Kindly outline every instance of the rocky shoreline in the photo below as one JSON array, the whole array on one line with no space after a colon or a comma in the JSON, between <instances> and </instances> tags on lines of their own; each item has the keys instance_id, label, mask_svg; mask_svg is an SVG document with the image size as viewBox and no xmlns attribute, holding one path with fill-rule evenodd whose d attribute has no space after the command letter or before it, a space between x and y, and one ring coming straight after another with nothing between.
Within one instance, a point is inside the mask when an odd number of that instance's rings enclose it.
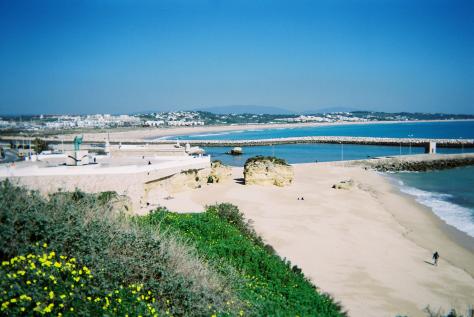
<instances>
[{"instance_id":1,"label":"rocky shoreline","mask_svg":"<svg viewBox=\"0 0 474 317\"><path fill-rule=\"evenodd\" d=\"M447 169L465 166L474 165L474 154L446 154L444 155L415 155L400 157L388 157L359 161L366 167L382 172L393 172L408 171L419 172L433 170Z\"/></svg>"}]
</instances>

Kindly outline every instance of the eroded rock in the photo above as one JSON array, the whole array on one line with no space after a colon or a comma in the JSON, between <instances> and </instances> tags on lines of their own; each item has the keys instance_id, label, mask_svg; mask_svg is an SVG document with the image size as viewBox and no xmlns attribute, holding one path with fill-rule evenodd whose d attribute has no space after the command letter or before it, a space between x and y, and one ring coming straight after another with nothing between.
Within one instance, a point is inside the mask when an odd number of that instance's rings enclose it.
<instances>
[{"instance_id":1,"label":"eroded rock","mask_svg":"<svg viewBox=\"0 0 474 317\"><path fill-rule=\"evenodd\" d=\"M253 158L248 159L244 167L244 179L246 185L252 184L263 185L273 185L283 187L291 184L294 178L294 172L292 166L288 165L284 160L273 157L262 157L258 156Z\"/></svg>"},{"instance_id":2,"label":"eroded rock","mask_svg":"<svg viewBox=\"0 0 474 317\"><path fill-rule=\"evenodd\" d=\"M335 189L341 189L348 190L352 188L354 184L354 182L351 178L350 180L345 180L333 185L332 188Z\"/></svg>"},{"instance_id":3,"label":"eroded rock","mask_svg":"<svg viewBox=\"0 0 474 317\"><path fill-rule=\"evenodd\" d=\"M211 171L207 179L207 183L217 183L225 181L232 178L232 171L231 167L225 165L221 162L217 160L211 163Z\"/></svg>"}]
</instances>

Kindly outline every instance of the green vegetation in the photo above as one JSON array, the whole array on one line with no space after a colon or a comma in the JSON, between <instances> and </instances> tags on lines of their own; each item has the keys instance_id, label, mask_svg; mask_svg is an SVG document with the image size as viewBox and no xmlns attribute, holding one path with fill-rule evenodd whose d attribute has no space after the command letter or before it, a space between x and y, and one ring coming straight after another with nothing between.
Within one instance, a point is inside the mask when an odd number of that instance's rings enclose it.
<instances>
[{"instance_id":1,"label":"green vegetation","mask_svg":"<svg viewBox=\"0 0 474 317\"><path fill-rule=\"evenodd\" d=\"M211 164L214 166L214 165L217 166L224 165L222 161L220 160L214 159L216 160L213 160Z\"/></svg>"},{"instance_id":2,"label":"green vegetation","mask_svg":"<svg viewBox=\"0 0 474 317\"><path fill-rule=\"evenodd\" d=\"M221 273L225 275L236 270L242 282L237 290L239 297L247 304L253 315L285 316L296 315L307 316L311 315L324 316L342 316L341 309L327 294L320 294L312 284L305 278L300 269L289 262L283 260L273 252L272 248L264 244L263 240L258 236L235 206L228 204L221 204L209 207L205 213L191 214L178 214L169 212L165 210L158 210L145 217L138 218L139 223L152 227L158 225L166 227L191 241L196 247L199 253Z\"/></svg>"},{"instance_id":3,"label":"green vegetation","mask_svg":"<svg viewBox=\"0 0 474 317\"><path fill-rule=\"evenodd\" d=\"M187 169L189 170L185 170L180 173L182 173L187 175L192 174L197 174L199 171L199 169Z\"/></svg>"},{"instance_id":4,"label":"green vegetation","mask_svg":"<svg viewBox=\"0 0 474 317\"><path fill-rule=\"evenodd\" d=\"M197 111L198 116L199 120L204 121L205 125L211 125L234 124L247 124L256 123L260 124L267 123L273 123L276 119L291 118L295 117L298 115L288 114L253 114L249 113L235 114L219 114L203 111Z\"/></svg>"},{"instance_id":5,"label":"green vegetation","mask_svg":"<svg viewBox=\"0 0 474 317\"><path fill-rule=\"evenodd\" d=\"M283 165L287 166L289 165L286 161L286 160L271 156L261 156L259 155L254 157L248 158L244 165L244 168L249 164L256 162L264 161L268 161L278 165Z\"/></svg>"},{"instance_id":6,"label":"green vegetation","mask_svg":"<svg viewBox=\"0 0 474 317\"><path fill-rule=\"evenodd\" d=\"M46 141L43 140L39 138L35 138L32 142L33 148L34 149L36 153L42 153L40 152L45 151L49 150L49 146Z\"/></svg>"},{"instance_id":7,"label":"green vegetation","mask_svg":"<svg viewBox=\"0 0 474 317\"><path fill-rule=\"evenodd\" d=\"M173 315L209 316L213 314L226 315L230 309L226 302L234 302L233 310L240 311L242 306L232 287L233 283L232 276L223 277L210 269L208 265L199 258L194 249L185 245L177 237L162 232L158 226L154 228L139 226L122 212L112 210L113 202L101 203L96 196L79 192L69 193L57 193L45 199L38 193L12 186L9 182L2 182L0 188L0 261L11 261L14 257L32 255L42 256L36 245L48 244L48 252L54 251L58 255L76 259L80 267L87 266L94 278L85 282L83 288L92 287L99 297L121 289L139 285L153 294L155 301L152 305L159 315L164 315L167 311ZM22 291L35 302L44 302L42 284L25 285L20 281L10 281L7 275L12 273L2 266L0 272L0 281L12 286L16 293L2 294L2 304L8 295L15 296ZM82 305L80 315L95 315L88 305ZM60 285L68 286L69 277L65 276L63 281L56 281ZM84 290L75 300L87 301L81 294L88 294L89 290ZM134 316L137 310L130 306L129 313ZM42 268L44 274L49 274Z\"/></svg>"},{"instance_id":8,"label":"green vegetation","mask_svg":"<svg viewBox=\"0 0 474 317\"><path fill-rule=\"evenodd\" d=\"M444 313L441 309L435 310L434 310L429 306L428 306L423 310L426 314L426 316L431 317L470 317L474 316L474 309L469 307L466 311L466 315L459 314L455 309L451 309L448 313ZM409 316L404 316L398 315L395 317L407 317Z\"/></svg>"},{"instance_id":9,"label":"green vegetation","mask_svg":"<svg viewBox=\"0 0 474 317\"><path fill-rule=\"evenodd\" d=\"M162 315L189 316L219 316L260 315L283 316L293 315L308 316L344 316L340 308L328 295L322 294L305 278L300 269L277 256L255 232L235 206L224 204L208 207L207 212L199 214L177 214L158 209L146 216L131 216L126 214L117 202L116 193L86 194L78 191L70 193L56 193L45 198L37 193L15 186L7 181L0 184L0 295L1 315L44 314L65 315L150 316Z\"/></svg>"},{"instance_id":10,"label":"green vegetation","mask_svg":"<svg viewBox=\"0 0 474 317\"><path fill-rule=\"evenodd\" d=\"M0 295L1 309L2 314L20 315L31 314L42 315L49 314L57 316L74 316L86 312L91 315L97 316L102 315L123 315L132 313L136 315L150 316L155 315L157 311L154 306L156 299L151 291L146 291L141 284L124 287L108 292L96 286L94 282L94 277L86 266L81 266L75 258L69 258L62 255L58 256L54 251L47 252L47 244L43 244L43 249L36 252L18 256L6 261L2 261L0 272L0 287L3 291Z\"/></svg>"}]
</instances>

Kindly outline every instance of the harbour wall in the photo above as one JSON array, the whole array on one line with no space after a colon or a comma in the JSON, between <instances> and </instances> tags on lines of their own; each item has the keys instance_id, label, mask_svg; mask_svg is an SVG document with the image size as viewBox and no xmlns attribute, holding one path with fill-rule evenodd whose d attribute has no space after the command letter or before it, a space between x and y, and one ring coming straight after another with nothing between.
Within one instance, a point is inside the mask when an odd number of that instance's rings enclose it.
<instances>
[{"instance_id":1,"label":"harbour wall","mask_svg":"<svg viewBox=\"0 0 474 317\"><path fill-rule=\"evenodd\" d=\"M337 144L383 145L386 146L403 146L424 147L428 146L430 142L435 142L438 147L461 148L463 147L470 148L474 147L474 139L442 139L420 138L393 138L371 137L330 136L307 136L305 137L273 138L269 139L245 140L187 140L181 139L178 141L182 144L188 143L193 146L219 147L224 146L234 147L235 146L258 146L288 144L309 144L314 143ZM133 138L116 140L110 139L110 144L129 144L138 145L171 144L176 144L176 140L161 139L153 140L134 139ZM45 138L46 141L53 144L59 144L63 142L54 138ZM102 142L84 140L83 145L102 144L106 144ZM30 140L27 138L15 137L11 140L18 142ZM0 138L3 141L10 141L10 138ZM71 143L64 140L65 144Z\"/></svg>"},{"instance_id":2,"label":"harbour wall","mask_svg":"<svg viewBox=\"0 0 474 317\"><path fill-rule=\"evenodd\" d=\"M356 164L360 164L367 167L383 172L417 171L420 172L425 171L446 169L465 166L474 165L474 153L467 154L449 154L431 155L427 154L390 157L385 157L353 162Z\"/></svg>"}]
</instances>

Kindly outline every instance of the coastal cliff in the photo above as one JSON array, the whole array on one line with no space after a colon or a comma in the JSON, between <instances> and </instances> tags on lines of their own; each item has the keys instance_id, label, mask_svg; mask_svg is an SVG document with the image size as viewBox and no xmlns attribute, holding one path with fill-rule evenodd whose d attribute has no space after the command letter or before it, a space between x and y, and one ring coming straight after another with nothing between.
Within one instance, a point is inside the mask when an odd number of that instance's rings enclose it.
<instances>
[{"instance_id":1,"label":"coastal cliff","mask_svg":"<svg viewBox=\"0 0 474 317\"><path fill-rule=\"evenodd\" d=\"M292 183L294 176L293 168L289 165L284 160L273 157L268 157L256 156L258 157L249 158L244 165L244 179L246 185L252 184L263 185L273 185L281 187L289 185Z\"/></svg>"},{"instance_id":2,"label":"coastal cliff","mask_svg":"<svg viewBox=\"0 0 474 317\"><path fill-rule=\"evenodd\" d=\"M224 182L226 180L230 179L232 175L232 170L230 167L223 164L219 161L215 161L211 163L211 168L195 169L191 169L185 170L168 177L158 179L145 184L145 192L144 201L148 201L152 197L158 195L159 192L163 190L171 194L193 189L201 188L207 184Z\"/></svg>"}]
</instances>

